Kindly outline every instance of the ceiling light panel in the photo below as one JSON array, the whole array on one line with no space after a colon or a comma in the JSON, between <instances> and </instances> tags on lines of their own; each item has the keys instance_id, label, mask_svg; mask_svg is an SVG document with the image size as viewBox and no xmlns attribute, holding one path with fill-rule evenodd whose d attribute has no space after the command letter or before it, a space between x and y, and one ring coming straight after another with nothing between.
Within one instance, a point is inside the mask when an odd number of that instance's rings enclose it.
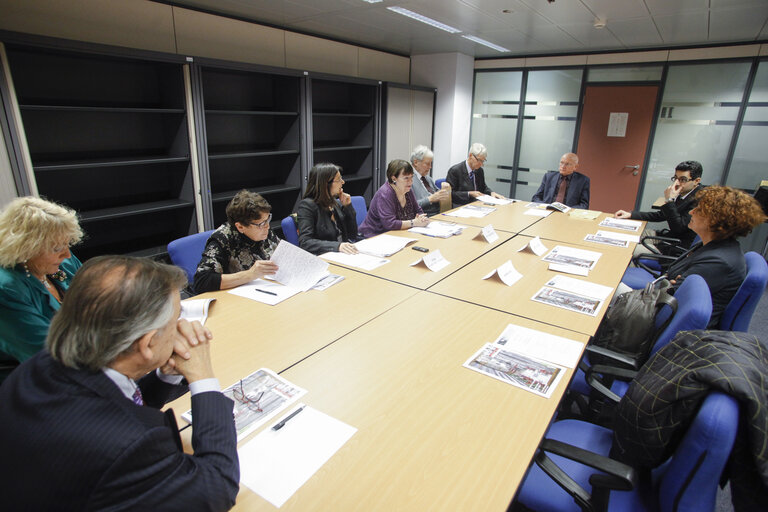
<instances>
[{"instance_id":1,"label":"ceiling light panel","mask_svg":"<svg viewBox=\"0 0 768 512\"><path fill-rule=\"evenodd\" d=\"M462 32L461 30L454 27L450 26L428 17L401 7L395 7L387 7L388 10L398 13L431 26L453 34Z\"/></svg>"},{"instance_id":2,"label":"ceiling light panel","mask_svg":"<svg viewBox=\"0 0 768 512\"><path fill-rule=\"evenodd\" d=\"M462 35L461 37L495 50L501 52L510 52L511 50L494 44L490 42L475 36L467 35Z\"/></svg>"}]
</instances>

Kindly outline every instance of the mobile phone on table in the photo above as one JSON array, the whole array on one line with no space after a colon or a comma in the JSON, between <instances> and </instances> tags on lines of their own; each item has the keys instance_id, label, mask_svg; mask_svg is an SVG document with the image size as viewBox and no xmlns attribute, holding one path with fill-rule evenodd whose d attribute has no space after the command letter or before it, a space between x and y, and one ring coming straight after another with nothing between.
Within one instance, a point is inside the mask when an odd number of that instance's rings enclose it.
<instances>
[{"instance_id":1,"label":"mobile phone on table","mask_svg":"<svg viewBox=\"0 0 768 512\"><path fill-rule=\"evenodd\" d=\"M412 246L412 249L417 251L424 252L424 253L429 252L429 249L419 246Z\"/></svg>"}]
</instances>

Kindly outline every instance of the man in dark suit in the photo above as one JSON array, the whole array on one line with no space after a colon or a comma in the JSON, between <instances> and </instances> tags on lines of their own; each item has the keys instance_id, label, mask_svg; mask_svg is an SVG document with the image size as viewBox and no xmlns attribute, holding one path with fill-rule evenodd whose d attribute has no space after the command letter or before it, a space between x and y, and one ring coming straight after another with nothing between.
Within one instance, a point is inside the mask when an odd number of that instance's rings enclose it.
<instances>
[{"instance_id":1,"label":"man in dark suit","mask_svg":"<svg viewBox=\"0 0 768 512\"><path fill-rule=\"evenodd\" d=\"M477 143L473 143L470 148L468 159L451 167L446 176L446 181L451 185L452 193L452 201L454 205L463 205L471 202L481 195L489 195L493 197L502 199L505 197L492 191L485 182L483 165L487 159L487 150L483 144Z\"/></svg>"},{"instance_id":2,"label":"man in dark suit","mask_svg":"<svg viewBox=\"0 0 768 512\"><path fill-rule=\"evenodd\" d=\"M702 189L701 178L703 171L702 165L696 161L683 161L675 167L675 174L672 178L672 184L664 190L665 204L658 210L645 212L618 210L615 214L616 218L624 219L628 218L653 222L667 222L669 228L650 233L679 239L682 247L686 248L690 247L695 237L695 233L688 227L691 217L690 212L696 205L695 195ZM658 247L662 253L668 253L674 246L660 245Z\"/></svg>"},{"instance_id":3,"label":"man in dark suit","mask_svg":"<svg viewBox=\"0 0 768 512\"><path fill-rule=\"evenodd\" d=\"M590 192L590 178L576 171L579 165L578 156L572 152L562 155L559 165L559 171L550 171L545 174L538 190L532 199L533 202L548 203L559 202L571 207L585 209L589 208Z\"/></svg>"},{"instance_id":4,"label":"man in dark suit","mask_svg":"<svg viewBox=\"0 0 768 512\"><path fill-rule=\"evenodd\" d=\"M210 332L198 324L178 320L180 309L179 290L187 281L182 270L146 259L110 256L93 258L78 271L50 328L45 350L20 365L0 387L0 472L3 481L2 508L9 510L227 510L233 506L240 485L232 402L221 393L212 370L209 352ZM187 390L181 379L188 381L192 396L194 455L184 454L173 413L163 414L158 408Z\"/></svg>"}]
</instances>

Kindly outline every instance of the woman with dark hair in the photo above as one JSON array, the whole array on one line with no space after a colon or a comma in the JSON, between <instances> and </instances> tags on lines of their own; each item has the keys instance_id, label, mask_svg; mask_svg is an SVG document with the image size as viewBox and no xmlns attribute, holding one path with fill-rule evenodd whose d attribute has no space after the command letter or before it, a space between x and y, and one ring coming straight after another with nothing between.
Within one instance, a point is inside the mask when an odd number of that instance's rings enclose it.
<instances>
[{"instance_id":1,"label":"woman with dark hair","mask_svg":"<svg viewBox=\"0 0 768 512\"><path fill-rule=\"evenodd\" d=\"M417 202L412 190L414 170L410 163L404 160L397 159L391 161L388 165L386 173L387 182L378 189L372 200L365 220L360 227L361 234L367 238L392 230L402 230L409 229L415 226L425 226L430 222Z\"/></svg>"},{"instance_id":2,"label":"woman with dark hair","mask_svg":"<svg viewBox=\"0 0 768 512\"><path fill-rule=\"evenodd\" d=\"M308 186L297 210L297 226L299 234L299 243L301 248L313 254L319 255L328 252L340 252L348 254L356 254L357 250L353 243L358 239L357 231L356 212L351 203L351 196L343 191L344 181L341 174L341 167L331 163L321 163L314 166L310 171L308 179Z\"/></svg>"},{"instance_id":3,"label":"woman with dark hair","mask_svg":"<svg viewBox=\"0 0 768 512\"><path fill-rule=\"evenodd\" d=\"M278 244L279 240L270 228L271 215L271 205L260 195L244 189L237 193L226 207L227 221L213 232L207 242L194 277L193 286L195 293L232 288L277 272L278 266L269 260Z\"/></svg>"},{"instance_id":4,"label":"woman with dark hair","mask_svg":"<svg viewBox=\"0 0 768 512\"><path fill-rule=\"evenodd\" d=\"M708 327L716 327L725 308L733 297L746 276L746 265L744 257L736 237L743 237L750 233L754 227L762 223L766 218L761 207L754 198L734 188L722 186L710 186L696 193L697 206L690 211L691 219L688 225L702 240L672 263L666 273L674 286L679 286L688 275L697 274L704 278L709 287L713 305L713 311Z\"/></svg>"}]
</instances>

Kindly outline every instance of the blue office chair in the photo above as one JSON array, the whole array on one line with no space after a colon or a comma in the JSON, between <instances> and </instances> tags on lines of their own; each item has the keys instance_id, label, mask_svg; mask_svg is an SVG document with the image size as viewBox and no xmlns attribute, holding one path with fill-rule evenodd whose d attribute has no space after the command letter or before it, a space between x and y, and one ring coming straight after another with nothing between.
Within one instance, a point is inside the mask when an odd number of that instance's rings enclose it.
<instances>
[{"instance_id":1,"label":"blue office chair","mask_svg":"<svg viewBox=\"0 0 768 512\"><path fill-rule=\"evenodd\" d=\"M517 494L516 501L536 511L572 511L587 510L591 504L595 510L620 511L691 511L714 510L717 489L721 475L731 452L738 427L739 415L738 401L720 392L711 392L705 399L694 419L669 460L654 470L651 479L638 483L637 474L630 467L608 458L614 435L610 429L578 420L566 420L555 422L549 429L535 457L536 464L531 467ZM622 490L608 490L602 485L612 485ZM576 461L585 459L592 467ZM570 486L573 496L563 489ZM579 448L593 453L580 453ZM584 507L577 505L578 500L584 503ZM557 474L558 468L565 473Z\"/></svg>"},{"instance_id":2,"label":"blue office chair","mask_svg":"<svg viewBox=\"0 0 768 512\"><path fill-rule=\"evenodd\" d=\"M194 275L200 260L207 241L214 230L210 230L204 232L191 235L180 238L171 242L167 246L168 254L173 264L182 268L185 271L190 285L193 281Z\"/></svg>"},{"instance_id":3,"label":"blue office chair","mask_svg":"<svg viewBox=\"0 0 768 512\"><path fill-rule=\"evenodd\" d=\"M367 215L367 208L364 196L351 196L352 205L355 209L357 226L359 227L365 219Z\"/></svg>"},{"instance_id":4,"label":"blue office chair","mask_svg":"<svg viewBox=\"0 0 768 512\"><path fill-rule=\"evenodd\" d=\"M666 304L656 316L655 322L657 326L661 326L669 319L669 325L660 333L649 353L648 358L667 344L681 331L706 328L712 314L712 302L707 284L700 275L692 275L685 279L675 293L678 307L673 317L669 318L672 310ZM599 381L599 376L591 377L592 370L585 355L572 380L568 393L575 392L587 396L592 395L595 378ZM622 380L612 380L601 384L610 387L610 391L619 398L624 395L630 383ZM631 362L617 355L615 359L617 364L624 368L630 367L637 371L643 362ZM587 351L608 355L607 351L588 347ZM616 397L603 393L607 398L618 401ZM620 375L624 372L615 372Z\"/></svg>"},{"instance_id":5,"label":"blue office chair","mask_svg":"<svg viewBox=\"0 0 768 512\"><path fill-rule=\"evenodd\" d=\"M740 331L747 332L751 319L768 283L768 264L761 254L751 251L745 254L747 274L745 279L733 298L725 309L721 317L719 326L720 330Z\"/></svg>"},{"instance_id":6,"label":"blue office chair","mask_svg":"<svg viewBox=\"0 0 768 512\"><path fill-rule=\"evenodd\" d=\"M644 287L646 283L660 276L666 269L677 257L655 253L649 253L636 256L632 259L636 266L627 268L623 276L621 282L633 289L640 289ZM696 235L689 248L701 241L700 237ZM681 255L686 251L682 248L679 248L679 254ZM644 237L647 238L659 238L667 240L673 240L660 237ZM647 247L652 248L645 244L643 244Z\"/></svg>"},{"instance_id":7,"label":"blue office chair","mask_svg":"<svg viewBox=\"0 0 768 512\"><path fill-rule=\"evenodd\" d=\"M293 214L282 219L281 224L284 239L294 245L298 247L299 245L298 231L295 219Z\"/></svg>"},{"instance_id":8,"label":"blue office chair","mask_svg":"<svg viewBox=\"0 0 768 512\"><path fill-rule=\"evenodd\" d=\"M442 188L442 183L446 181L446 179L442 178L435 180L435 184L438 189Z\"/></svg>"}]
</instances>

